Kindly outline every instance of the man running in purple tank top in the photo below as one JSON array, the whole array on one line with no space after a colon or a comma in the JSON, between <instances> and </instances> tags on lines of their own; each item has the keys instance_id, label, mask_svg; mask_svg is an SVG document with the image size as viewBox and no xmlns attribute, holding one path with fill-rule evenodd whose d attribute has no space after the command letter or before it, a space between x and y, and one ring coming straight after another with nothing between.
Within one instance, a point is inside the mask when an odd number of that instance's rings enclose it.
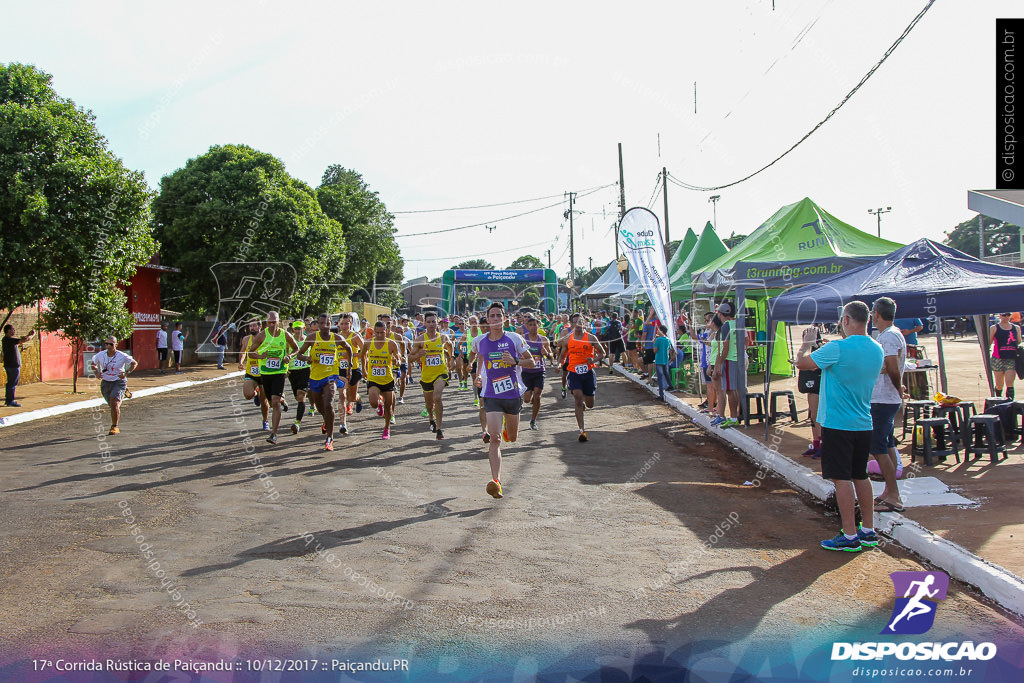
<instances>
[{"instance_id":1,"label":"man running in purple tank top","mask_svg":"<svg viewBox=\"0 0 1024 683\"><path fill-rule=\"evenodd\" d=\"M503 493L500 481L501 456L500 448L502 440L516 442L520 416L523 403L522 395L526 390L521 379L522 368L531 369L535 367L535 362L523 337L516 333L504 331L504 306L496 301L487 308L488 333L473 339L472 349L478 360L478 374L475 384L480 387L489 438L489 457L492 479L486 486L486 492L494 498L501 498Z\"/></svg>"},{"instance_id":2,"label":"man running in purple tank top","mask_svg":"<svg viewBox=\"0 0 1024 683\"><path fill-rule=\"evenodd\" d=\"M540 321L531 315L527 316L525 325L527 332L525 340L535 361L535 368L528 370L524 369L522 373L522 380L526 390L523 396L524 403L531 405L532 410L530 424L530 430L537 430L536 423L540 408L542 392L544 388L545 358L553 359L550 343L546 336L540 333Z\"/></svg>"}]
</instances>

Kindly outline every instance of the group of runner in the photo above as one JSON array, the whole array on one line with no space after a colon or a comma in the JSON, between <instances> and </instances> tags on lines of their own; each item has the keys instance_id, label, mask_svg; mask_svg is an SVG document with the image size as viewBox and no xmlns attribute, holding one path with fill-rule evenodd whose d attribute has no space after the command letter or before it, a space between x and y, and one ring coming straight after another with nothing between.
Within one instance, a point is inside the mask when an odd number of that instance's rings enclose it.
<instances>
[{"instance_id":1,"label":"group of runner","mask_svg":"<svg viewBox=\"0 0 1024 683\"><path fill-rule=\"evenodd\" d=\"M283 412L290 410L283 396L287 378L296 403L291 432L298 435L306 410L307 395L313 410L322 416L323 450L333 451L335 434L348 435L347 416L363 409L360 383L364 380L369 404L384 421L381 439L390 439L397 405L404 403L405 388L412 379L411 371L417 367L425 404L421 412L436 440L444 439L444 390L457 381L458 390L468 391L472 383L484 442L488 447L491 476L485 491L496 498L501 498L501 443L517 441L523 404L530 405L530 429L536 431L548 362L561 370L561 398L573 395L579 442L589 441L583 413L594 406L596 391L596 367L606 356L604 346L590 330L591 323L580 314L544 317L521 312L509 317L501 303L492 303L481 317L442 319L430 312L405 325L384 314L372 325L350 313L343 313L334 320L325 312L316 319L294 320L285 328L277 312L269 312L265 322L253 321L242 341L238 366L244 372L243 395L260 407L268 442L276 445Z\"/></svg>"}]
</instances>

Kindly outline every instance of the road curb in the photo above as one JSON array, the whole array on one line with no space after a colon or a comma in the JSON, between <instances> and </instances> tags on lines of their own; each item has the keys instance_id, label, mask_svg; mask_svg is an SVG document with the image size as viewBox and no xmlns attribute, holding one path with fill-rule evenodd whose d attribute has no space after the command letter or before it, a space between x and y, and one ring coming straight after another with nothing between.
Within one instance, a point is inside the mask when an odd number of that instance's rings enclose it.
<instances>
[{"instance_id":1,"label":"road curb","mask_svg":"<svg viewBox=\"0 0 1024 683\"><path fill-rule=\"evenodd\" d=\"M63 405L29 411L8 417L0 418L0 427L7 427L67 413L106 405L106 401L101 398L94 398ZM236 371L222 376L200 380L190 380L133 391L133 400L139 398L185 388L242 376L244 372Z\"/></svg>"},{"instance_id":2,"label":"road curb","mask_svg":"<svg viewBox=\"0 0 1024 683\"><path fill-rule=\"evenodd\" d=\"M1003 567L987 561L957 544L940 537L918 523L898 513L877 513L876 529L950 575L976 588L1003 607L1019 615L1024 615L1024 579ZM747 435L737 431L716 429L710 426L710 419L676 396L667 393L665 402L704 430L712 437L737 449L765 471L778 475L795 488L823 502L833 493L834 487L817 473ZM613 368L624 377L644 388L657 397L657 388L648 385L618 363Z\"/></svg>"}]
</instances>

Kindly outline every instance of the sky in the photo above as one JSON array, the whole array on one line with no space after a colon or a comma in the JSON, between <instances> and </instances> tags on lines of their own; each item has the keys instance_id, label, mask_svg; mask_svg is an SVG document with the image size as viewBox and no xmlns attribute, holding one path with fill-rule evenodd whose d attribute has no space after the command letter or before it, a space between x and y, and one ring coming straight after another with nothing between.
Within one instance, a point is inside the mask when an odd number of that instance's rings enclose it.
<instances>
[{"instance_id":1,"label":"sky","mask_svg":"<svg viewBox=\"0 0 1024 683\"><path fill-rule=\"evenodd\" d=\"M617 143L622 143L626 207L649 206L664 220L663 198L655 191L661 168L688 184L707 187L733 183L775 159L821 121L869 71L927 3L921 0L758 0L751 1L435 3L269 2L51 2L44 4L4 1L0 38L0 62L30 63L51 74L57 93L92 111L113 152L158 190L161 178L217 144L243 143L283 159L290 173L315 187L327 166L337 163L360 172L393 213L407 278L433 276L461 261L479 256L502 268L522 254L533 254L565 276L570 260L566 192L579 192L573 229L576 266L605 265L615 257L613 227L619 208ZM967 190L995 187L995 18L1024 15L1019 0L938 0L871 79L818 131L769 169L738 185L707 193L668 184L669 229L672 240L716 217L720 236L750 233L781 207L809 196L836 217L870 233L878 228L868 209L892 207L882 218L882 236L903 243L925 236L936 239L973 214L967 207ZM399 213L511 203L469 210Z\"/></svg>"}]
</instances>

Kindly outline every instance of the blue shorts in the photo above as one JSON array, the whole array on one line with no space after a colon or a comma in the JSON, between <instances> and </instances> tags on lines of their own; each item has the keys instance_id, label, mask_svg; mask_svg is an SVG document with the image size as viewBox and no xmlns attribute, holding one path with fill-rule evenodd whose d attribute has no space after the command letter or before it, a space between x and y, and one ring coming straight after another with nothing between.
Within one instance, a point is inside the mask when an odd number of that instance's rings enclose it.
<instances>
[{"instance_id":1,"label":"blue shorts","mask_svg":"<svg viewBox=\"0 0 1024 683\"><path fill-rule=\"evenodd\" d=\"M545 385L545 376L543 371L531 372L523 371L521 375L521 380L527 391L536 390L543 390Z\"/></svg>"},{"instance_id":2,"label":"blue shorts","mask_svg":"<svg viewBox=\"0 0 1024 683\"><path fill-rule=\"evenodd\" d=\"M871 403L870 408L872 420L872 432L870 449L869 454L874 455L887 454L890 448L896 448L896 442L894 436L894 419L902 404Z\"/></svg>"},{"instance_id":3,"label":"blue shorts","mask_svg":"<svg viewBox=\"0 0 1024 683\"><path fill-rule=\"evenodd\" d=\"M584 374L577 374L573 372L569 372L567 378L567 386L570 392L580 389L584 396L594 396L596 393L596 376L592 368L590 371Z\"/></svg>"},{"instance_id":4,"label":"blue shorts","mask_svg":"<svg viewBox=\"0 0 1024 683\"><path fill-rule=\"evenodd\" d=\"M343 390L346 385L346 378L339 376L336 382L336 386L338 390Z\"/></svg>"},{"instance_id":5,"label":"blue shorts","mask_svg":"<svg viewBox=\"0 0 1024 683\"><path fill-rule=\"evenodd\" d=\"M335 383L339 382L339 375L332 375L320 380L310 379L309 382L309 391L317 393L322 393L324 389L328 384L333 382Z\"/></svg>"}]
</instances>

